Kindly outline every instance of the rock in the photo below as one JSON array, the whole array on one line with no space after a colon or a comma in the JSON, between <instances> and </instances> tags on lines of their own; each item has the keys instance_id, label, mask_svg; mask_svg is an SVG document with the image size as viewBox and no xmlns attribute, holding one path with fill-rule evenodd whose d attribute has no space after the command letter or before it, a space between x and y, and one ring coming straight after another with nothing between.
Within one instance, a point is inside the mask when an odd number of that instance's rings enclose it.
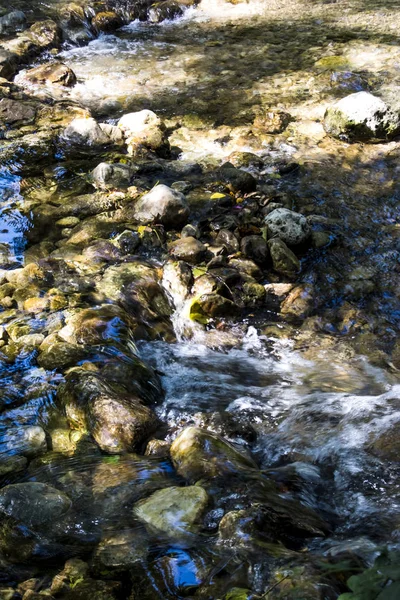
<instances>
[{"instance_id":1,"label":"rock","mask_svg":"<svg viewBox=\"0 0 400 600\"><path fill-rule=\"evenodd\" d=\"M253 125L256 130L259 130L263 133L271 134L275 134L282 133L293 119L289 113L282 111L268 110L257 115L254 121Z\"/></svg>"},{"instance_id":2,"label":"rock","mask_svg":"<svg viewBox=\"0 0 400 600\"><path fill-rule=\"evenodd\" d=\"M183 14L183 9L180 3L174 0L167 0L155 3L149 10L148 15L148 19L150 22L157 23L167 20L173 19L178 17Z\"/></svg>"},{"instance_id":3,"label":"rock","mask_svg":"<svg viewBox=\"0 0 400 600\"><path fill-rule=\"evenodd\" d=\"M197 226L190 224L186 224L182 229L181 234L181 238L189 237L193 237L199 240L201 233ZM176 188L172 186L172 189L176 189Z\"/></svg>"},{"instance_id":4,"label":"rock","mask_svg":"<svg viewBox=\"0 0 400 600\"><path fill-rule=\"evenodd\" d=\"M327 109L324 118L324 127L327 133L344 141L353 142L361 141L368 142L391 139L400 133L400 115L396 112L388 107L381 99L365 91L362 91L343 98Z\"/></svg>"},{"instance_id":5,"label":"rock","mask_svg":"<svg viewBox=\"0 0 400 600\"><path fill-rule=\"evenodd\" d=\"M111 10L106 12L100 12L95 15L92 19L92 25L97 32L108 32L113 31L121 27L123 23L121 17Z\"/></svg>"},{"instance_id":6,"label":"rock","mask_svg":"<svg viewBox=\"0 0 400 600\"><path fill-rule=\"evenodd\" d=\"M299 272L301 267L300 262L296 256L286 245L280 238L274 238L268 241L268 245L273 265L273 269L277 272L290 278L295 277Z\"/></svg>"},{"instance_id":7,"label":"rock","mask_svg":"<svg viewBox=\"0 0 400 600\"><path fill-rule=\"evenodd\" d=\"M28 31L28 35L33 41L36 44L42 49L46 49L60 46L62 41L62 35L60 27L53 20L45 20L33 24Z\"/></svg>"},{"instance_id":8,"label":"rock","mask_svg":"<svg viewBox=\"0 0 400 600\"><path fill-rule=\"evenodd\" d=\"M148 442L145 452L145 456L169 457L169 451L171 444L164 440L153 439Z\"/></svg>"},{"instance_id":9,"label":"rock","mask_svg":"<svg viewBox=\"0 0 400 600\"><path fill-rule=\"evenodd\" d=\"M232 187L233 191L239 191L243 193L247 193L251 192L255 190L257 186L257 180L249 173L243 170L235 168L231 163L226 163L221 166L219 173L222 180Z\"/></svg>"},{"instance_id":10,"label":"rock","mask_svg":"<svg viewBox=\"0 0 400 600\"><path fill-rule=\"evenodd\" d=\"M70 509L71 505L71 500L63 493L49 485L37 482L24 482L5 486L0 491L0 513L4 516L11 517L23 525L36 528L56 521Z\"/></svg>"},{"instance_id":11,"label":"rock","mask_svg":"<svg viewBox=\"0 0 400 600\"><path fill-rule=\"evenodd\" d=\"M117 392L104 382L96 375L81 369L70 374L65 385L59 392L59 397L64 406L68 422L72 428L90 432L96 442L103 451L112 454L132 451L141 444L159 425L159 420L152 410L141 404L139 397L132 394Z\"/></svg>"},{"instance_id":12,"label":"rock","mask_svg":"<svg viewBox=\"0 0 400 600\"><path fill-rule=\"evenodd\" d=\"M20 426L18 427L9 427L6 432L2 435L0 444L1 450L1 454L7 455L8 454L12 455L15 454L31 458L41 455L47 451L47 445L45 431L39 426Z\"/></svg>"},{"instance_id":13,"label":"rock","mask_svg":"<svg viewBox=\"0 0 400 600\"><path fill-rule=\"evenodd\" d=\"M37 111L37 105L30 102L23 102L7 98L2 98L0 101L0 123L11 126L20 125L25 125L33 123L35 119Z\"/></svg>"},{"instance_id":14,"label":"rock","mask_svg":"<svg viewBox=\"0 0 400 600\"><path fill-rule=\"evenodd\" d=\"M164 287L173 299L175 306L184 300L187 296L193 284L193 277L191 268L184 262L181 261L177 262L169 261L164 265L162 282Z\"/></svg>"},{"instance_id":15,"label":"rock","mask_svg":"<svg viewBox=\"0 0 400 600\"><path fill-rule=\"evenodd\" d=\"M135 504L134 509L135 516L146 524L150 532L167 535L169 539L174 539L188 533L195 531L195 526L198 522L208 503L208 496L205 490L199 486L189 486L185 487L169 487L155 492L150 497Z\"/></svg>"},{"instance_id":16,"label":"rock","mask_svg":"<svg viewBox=\"0 0 400 600\"><path fill-rule=\"evenodd\" d=\"M260 269L252 260L240 258L229 259L229 265L232 269L236 269L241 275L245 276L249 276L257 280L262 277L262 273Z\"/></svg>"},{"instance_id":17,"label":"rock","mask_svg":"<svg viewBox=\"0 0 400 600\"><path fill-rule=\"evenodd\" d=\"M303 243L310 237L311 229L306 218L299 213L283 208L278 208L267 215L265 219L268 229L268 238L277 237L290 246L297 245Z\"/></svg>"},{"instance_id":18,"label":"rock","mask_svg":"<svg viewBox=\"0 0 400 600\"><path fill-rule=\"evenodd\" d=\"M63 570L54 577L50 588L50 592L55 595L68 590L69 584L73 584L80 580L86 579L88 575L89 567L87 563L77 558L74 558L67 561L66 562Z\"/></svg>"},{"instance_id":19,"label":"rock","mask_svg":"<svg viewBox=\"0 0 400 600\"><path fill-rule=\"evenodd\" d=\"M240 246L241 252L248 258L252 260L256 263L264 267L268 261L269 257L269 253L267 244L264 239L260 236L256 235L252 235L242 238Z\"/></svg>"},{"instance_id":20,"label":"rock","mask_svg":"<svg viewBox=\"0 0 400 600\"><path fill-rule=\"evenodd\" d=\"M174 190L163 184L159 184L147 193L142 196L136 203L134 209L134 217L138 222L146 224L153 224L160 223L168 228L177 228L187 220L189 212L185 197L181 193Z\"/></svg>"},{"instance_id":21,"label":"rock","mask_svg":"<svg viewBox=\"0 0 400 600\"><path fill-rule=\"evenodd\" d=\"M191 264L197 264L203 262L207 255L207 247L194 237L186 237L176 240L168 245L169 253L173 259L186 261Z\"/></svg>"},{"instance_id":22,"label":"rock","mask_svg":"<svg viewBox=\"0 0 400 600\"><path fill-rule=\"evenodd\" d=\"M194 299L190 306L189 316L193 320L202 323L206 323L209 317L212 318L221 318L233 316L238 313L238 306L231 300L216 293L212 293L208 294L204 294Z\"/></svg>"},{"instance_id":23,"label":"rock","mask_svg":"<svg viewBox=\"0 0 400 600\"><path fill-rule=\"evenodd\" d=\"M180 475L191 482L215 477L219 475L226 476L233 473L239 473L244 470L249 471L257 469L257 465L251 459L240 452L218 435L195 427L188 427L182 431L174 441L170 449L171 458L175 467Z\"/></svg>"},{"instance_id":24,"label":"rock","mask_svg":"<svg viewBox=\"0 0 400 600\"><path fill-rule=\"evenodd\" d=\"M56 63L54 64L41 65L35 68L27 70L23 75L22 80L35 84L41 84L50 83L54 85L59 85L65 87L72 87L77 81L74 72L66 65L62 63Z\"/></svg>"},{"instance_id":25,"label":"rock","mask_svg":"<svg viewBox=\"0 0 400 600\"><path fill-rule=\"evenodd\" d=\"M140 235L136 231L126 230L114 238L114 242L121 251L123 255L132 255L140 244Z\"/></svg>"},{"instance_id":26,"label":"rock","mask_svg":"<svg viewBox=\"0 0 400 600\"><path fill-rule=\"evenodd\" d=\"M143 110L138 112L125 114L118 122L118 126L122 131L125 137L129 155L135 155L143 148L160 152L164 154L168 153L169 147L165 132L165 126L161 119L153 112L149 110Z\"/></svg>"},{"instance_id":27,"label":"rock","mask_svg":"<svg viewBox=\"0 0 400 600\"><path fill-rule=\"evenodd\" d=\"M6 14L0 18L0 35L11 35L15 34L20 31L26 30L26 15L22 11L18 10L14 10Z\"/></svg>"},{"instance_id":28,"label":"rock","mask_svg":"<svg viewBox=\"0 0 400 600\"><path fill-rule=\"evenodd\" d=\"M341 93L345 92L350 93L354 92L367 91L369 87L368 81L360 75L360 74L348 71L336 71L331 74L330 83L331 87Z\"/></svg>"},{"instance_id":29,"label":"rock","mask_svg":"<svg viewBox=\"0 0 400 600\"><path fill-rule=\"evenodd\" d=\"M126 570L132 568L138 563L146 559L148 551L148 545L144 537L139 534L136 530L128 530L126 531L119 531L104 536L101 542L94 553L94 559L96 567L101 573L101 569L117 569Z\"/></svg>"},{"instance_id":30,"label":"rock","mask_svg":"<svg viewBox=\"0 0 400 600\"><path fill-rule=\"evenodd\" d=\"M111 164L103 162L98 165L92 172L92 180L95 187L103 190L115 188L125 188L130 185L133 174L133 169L128 165L121 163Z\"/></svg>"},{"instance_id":31,"label":"rock","mask_svg":"<svg viewBox=\"0 0 400 600\"><path fill-rule=\"evenodd\" d=\"M372 454L383 460L387 461L400 462L400 422L394 424L385 431L379 434L373 442L367 446L367 450Z\"/></svg>"},{"instance_id":32,"label":"rock","mask_svg":"<svg viewBox=\"0 0 400 600\"><path fill-rule=\"evenodd\" d=\"M301 284L292 289L281 305L281 313L286 316L289 316L294 318L303 319L310 315L314 308L314 293L313 286L309 284Z\"/></svg>"},{"instance_id":33,"label":"rock","mask_svg":"<svg viewBox=\"0 0 400 600\"><path fill-rule=\"evenodd\" d=\"M103 131L94 118L76 118L67 126L62 135L62 139L76 146L103 146L110 143L110 139Z\"/></svg>"},{"instance_id":34,"label":"rock","mask_svg":"<svg viewBox=\"0 0 400 600\"><path fill-rule=\"evenodd\" d=\"M13 53L5 49L0 47L0 77L7 79L11 78L16 73L18 64L18 57Z\"/></svg>"},{"instance_id":35,"label":"rock","mask_svg":"<svg viewBox=\"0 0 400 600\"><path fill-rule=\"evenodd\" d=\"M238 252L240 247L239 242L235 234L227 229L221 229L218 233L215 241L217 245L224 245L228 253L232 254Z\"/></svg>"}]
</instances>

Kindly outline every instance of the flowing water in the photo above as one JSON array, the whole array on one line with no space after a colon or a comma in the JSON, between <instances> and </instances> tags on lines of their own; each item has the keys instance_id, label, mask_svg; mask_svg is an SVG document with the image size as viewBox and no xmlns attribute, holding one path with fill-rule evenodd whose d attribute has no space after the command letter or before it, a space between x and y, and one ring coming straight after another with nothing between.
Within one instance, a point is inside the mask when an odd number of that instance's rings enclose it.
<instances>
[{"instance_id":1,"label":"flowing water","mask_svg":"<svg viewBox=\"0 0 400 600\"><path fill-rule=\"evenodd\" d=\"M262 166L252 167L265 191L288 196L293 207L312 218L316 231L329 231L329 245L304 252L299 280L314 292L313 314L303 322L286 320L273 309L246 312L242 321L211 332L189 323L178 305L172 319L178 340L138 341L138 354L160 373L165 397L156 410L166 427L166 439L170 442L185 425L205 426L246 450L251 450L261 470L278 483L283 498L296 499L325 515L333 530L325 539L308 544L311 557L326 557L348 551L370 562L380 547L400 548L399 428L400 424L399 350L396 344L399 328L399 144L349 145L326 137L321 122L326 107L338 97L368 88L397 104L400 77L399 8L389 2L282 3L258 1L234 5L204 0L199 7L188 9L182 18L157 24L135 21L112 34L103 34L83 48L65 45L58 56L41 57L40 61L62 60L75 71L79 83L62 95L91 109L93 115L114 124L123 113L149 108L166 119L178 164L217 165L235 152L253 152L262 159ZM49 564L38 571L57 569L67 555L90 556L101 532L115 535L129 531L127 515L133 502L154 490L181 482L168 459L132 455L105 457L92 449L76 456L51 451L33 460L29 457L17 472L4 466L3 484L32 481L50 483L80 502L81 512L53 547L42 550ZM54 397L63 376L36 363L37 350L16 344L0 358L0 450L5 465L20 454L27 428L43 427L47 438L66 425ZM236 552L222 552L214 540L220 505L208 516L209 530L199 542L175 545L162 539L151 540L151 558L144 569L154 590L145 598L189 596L198 585L224 570L235 583L264 593L268 586L262 555L249 553L244 559L245 575L228 566ZM1 170L0 254L6 271L24 264L31 242L30 231L35 225L31 209L50 183L61 182L60 205L75 184L86 190L82 174L100 162L96 157L80 164L64 162L61 158L42 175L22 178L8 167ZM3 307L2 330L10 321L26 335L49 335L58 317L22 310L23 303ZM258 108L268 106L288 111L295 119L283 134L255 138L248 127ZM192 190L187 196L198 223L203 217L202 201L211 195L203 178L190 175ZM160 580L169 580L161 563L164 556L173 561L174 590L164 597ZM147 174L148 184L177 180L166 171ZM94 365L110 359L103 347L92 358ZM159 253L148 251L145 258L159 267ZM64 290L66 297L76 296L73 280ZM85 306L97 304L96 294L87 293ZM109 352L119 353L119 330ZM53 92L43 88L34 92L48 98ZM13 580L6 568L3 582ZM31 574L24 559L19 566ZM282 163L295 168L282 171ZM81 275L90 279L90 269Z\"/></svg>"}]
</instances>

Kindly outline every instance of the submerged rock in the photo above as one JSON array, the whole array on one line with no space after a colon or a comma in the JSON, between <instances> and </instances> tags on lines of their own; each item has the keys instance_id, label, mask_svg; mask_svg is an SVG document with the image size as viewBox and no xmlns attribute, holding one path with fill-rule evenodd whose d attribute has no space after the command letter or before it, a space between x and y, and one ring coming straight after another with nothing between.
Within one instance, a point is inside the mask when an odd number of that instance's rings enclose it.
<instances>
[{"instance_id":1,"label":"submerged rock","mask_svg":"<svg viewBox=\"0 0 400 600\"><path fill-rule=\"evenodd\" d=\"M134 507L134 513L137 518L145 523L148 527L149 531L166 535L172 539L194 531L194 526L198 522L208 503L208 496L205 490L199 486L190 486L186 487L170 487L157 491L148 498L137 503Z\"/></svg>"},{"instance_id":2,"label":"submerged rock","mask_svg":"<svg viewBox=\"0 0 400 600\"><path fill-rule=\"evenodd\" d=\"M194 427L188 427L182 431L172 444L170 452L173 463L179 474L189 481L194 482L202 479L206 479L221 475L227 476L231 473L235 473L245 470L257 469L257 465L248 457L236 450L232 445L216 434Z\"/></svg>"},{"instance_id":3,"label":"submerged rock","mask_svg":"<svg viewBox=\"0 0 400 600\"><path fill-rule=\"evenodd\" d=\"M265 219L268 229L268 237L270 238L277 237L290 246L294 246L303 243L310 237L311 229L306 217L298 213L285 208L277 208L267 215Z\"/></svg>"},{"instance_id":4,"label":"submerged rock","mask_svg":"<svg viewBox=\"0 0 400 600\"><path fill-rule=\"evenodd\" d=\"M8 485L0 490L0 512L4 516L8 516L29 527L36 527L52 523L66 513L71 508L71 500L63 493L49 485L37 482L27 482Z\"/></svg>"},{"instance_id":5,"label":"submerged rock","mask_svg":"<svg viewBox=\"0 0 400 600\"><path fill-rule=\"evenodd\" d=\"M133 169L128 165L121 163L112 164L104 162L101 162L92 172L92 179L94 186L98 189L124 188L129 186L133 175Z\"/></svg>"},{"instance_id":6,"label":"submerged rock","mask_svg":"<svg viewBox=\"0 0 400 600\"><path fill-rule=\"evenodd\" d=\"M189 214L189 209L186 202L185 196L163 184L159 184L140 198L136 203L134 209L134 217L138 222L146 224L153 224L160 223L166 227L171 228L177 228L185 223Z\"/></svg>"},{"instance_id":7,"label":"submerged rock","mask_svg":"<svg viewBox=\"0 0 400 600\"><path fill-rule=\"evenodd\" d=\"M354 142L360 141L369 142L391 139L400 133L400 114L396 112L386 105L384 101L366 91L362 91L345 97L340 100L335 104L327 109L324 118L324 129L331 135L345 141Z\"/></svg>"}]
</instances>

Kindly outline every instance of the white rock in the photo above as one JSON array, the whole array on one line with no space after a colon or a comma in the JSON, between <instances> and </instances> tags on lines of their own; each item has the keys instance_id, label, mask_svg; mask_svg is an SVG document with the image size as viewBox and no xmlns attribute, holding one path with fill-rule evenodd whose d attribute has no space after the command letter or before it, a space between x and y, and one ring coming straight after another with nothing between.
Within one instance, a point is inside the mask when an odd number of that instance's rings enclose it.
<instances>
[{"instance_id":1,"label":"white rock","mask_svg":"<svg viewBox=\"0 0 400 600\"><path fill-rule=\"evenodd\" d=\"M400 133L400 115L386 105L384 101L377 97L365 91L361 91L350 95L343 98L326 110L324 121L324 127L326 132L345 141L372 141L389 139Z\"/></svg>"},{"instance_id":2,"label":"white rock","mask_svg":"<svg viewBox=\"0 0 400 600\"><path fill-rule=\"evenodd\" d=\"M92 146L105 145L110 143L110 139L106 133L101 128L94 118L76 118L67 126L62 135L63 139L75 145L86 146Z\"/></svg>"},{"instance_id":3,"label":"white rock","mask_svg":"<svg viewBox=\"0 0 400 600\"><path fill-rule=\"evenodd\" d=\"M305 216L285 208L277 208L267 215L265 219L268 229L268 234L269 238L276 237L280 239L289 245L296 245L305 242L310 235L311 229Z\"/></svg>"}]
</instances>

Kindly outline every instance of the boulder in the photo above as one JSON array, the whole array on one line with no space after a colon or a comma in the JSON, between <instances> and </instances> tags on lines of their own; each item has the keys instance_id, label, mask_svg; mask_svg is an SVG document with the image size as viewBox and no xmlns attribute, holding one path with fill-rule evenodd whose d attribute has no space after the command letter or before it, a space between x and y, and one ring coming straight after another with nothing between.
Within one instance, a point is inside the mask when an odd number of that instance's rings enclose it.
<instances>
[{"instance_id":1,"label":"boulder","mask_svg":"<svg viewBox=\"0 0 400 600\"><path fill-rule=\"evenodd\" d=\"M294 277L300 272L300 262L296 256L280 238L274 238L269 240L268 244L274 271L290 278Z\"/></svg>"},{"instance_id":2,"label":"boulder","mask_svg":"<svg viewBox=\"0 0 400 600\"><path fill-rule=\"evenodd\" d=\"M265 219L268 229L268 237L270 238L277 237L290 246L294 246L303 243L310 237L311 229L306 217L298 213L285 208L278 208L267 215Z\"/></svg>"},{"instance_id":3,"label":"boulder","mask_svg":"<svg viewBox=\"0 0 400 600\"><path fill-rule=\"evenodd\" d=\"M219 475L226 476L243 471L256 470L257 466L252 459L238 451L232 445L216 434L194 427L188 427L182 431L174 441L170 449L170 453L173 463L179 474L189 481L194 482L203 479L208 479Z\"/></svg>"},{"instance_id":4,"label":"boulder","mask_svg":"<svg viewBox=\"0 0 400 600\"><path fill-rule=\"evenodd\" d=\"M20 426L18 427L9 427L5 433L1 438L0 442L1 454L4 455L21 455L29 458L33 458L42 454L47 451L47 445L45 431L39 426Z\"/></svg>"},{"instance_id":5,"label":"boulder","mask_svg":"<svg viewBox=\"0 0 400 600\"><path fill-rule=\"evenodd\" d=\"M235 191L238 191L243 193L247 193L251 192L255 190L257 186L257 180L249 173L241 169L236 168L235 166L228 162L222 165L219 171L219 175L222 180Z\"/></svg>"},{"instance_id":6,"label":"boulder","mask_svg":"<svg viewBox=\"0 0 400 600\"><path fill-rule=\"evenodd\" d=\"M183 261L173 262L175 261L169 261L164 265L163 272L163 277L162 282L164 287L170 295L176 305L183 301L187 296L193 284L193 277L191 268Z\"/></svg>"},{"instance_id":7,"label":"boulder","mask_svg":"<svg viewBox=\"0 0 400 600\"><path fill-rule=\"evenodd\" d=\"M174 190L163 184L159 184L147 193L142 196L136 203L134 209L134 218L139 222L145 224L153 224L160 223L166 227L171 228L177 228L185 223L189 214L189 210L184 195Z\"/></svg>"},{"instance_id":8,"label":"boulder","mask_svg":"<svg viewBox=\"0 0 400 600\"><path fill-rule=\"evenodd\" d=\"M149 531L154 533L163 534L173 539L194 531L195 526L205 509L208 503L208 496L205 490L199 486L189 486L185 487L169 487L155 492L150 497L135 504L134 509L134 514L138 519L146 524Z\"/></svg>"},{"instance_id":9,"label":"boulder","mask_svg":"<svg viewBox=\"0 0 400 600\"><path fill-rule=\"evenodd\" d=\"M28 527L39 527L43 525L49 524L57 520L69 510L71 506L71 500L63 493L49 485L37 482L24 482L5 486L0 491L0 513L5 517L11 517L20 523Z\"/></svg>"},{"instance_id":10,"label":"boulder","mask_svg":"<svg viewBox=\"0 0 400 600\"><path fill-rule=\"evenodd\" d=\"M24 81L35 84L43 84L48 83L65 87L72 87L76 82L76 77L73 71L66 65L62 63L57 63L53 64L41 65L35 68L26 71L21 78Z\"/></svg>"},{"instance_id":11,"label":"boulder","mask_svg":"<svg viewBox=\"0 0 400 600\"><path fill-rule=\"evenodd\" d=\"M362 91L347 96L328 108L324 117L324 127L327 133L344 141L353 142L371 142L391 139L400 133L400 114L388 107L384 101L366 91Z\"/></svg>"},{"instance_id":12,"label":"boulder","mask_svg":"<svg viewBox=\"0 0 400 600\"><path fill-rule=\"evenodd\" d=\"M109 144L111 140L101 128L94 118L88 117L90 118L77 118L71 121L71 122L65 129L62 135L62 139L75 146L90 147L103 146Z\"/></svg>"}]
</instances>

